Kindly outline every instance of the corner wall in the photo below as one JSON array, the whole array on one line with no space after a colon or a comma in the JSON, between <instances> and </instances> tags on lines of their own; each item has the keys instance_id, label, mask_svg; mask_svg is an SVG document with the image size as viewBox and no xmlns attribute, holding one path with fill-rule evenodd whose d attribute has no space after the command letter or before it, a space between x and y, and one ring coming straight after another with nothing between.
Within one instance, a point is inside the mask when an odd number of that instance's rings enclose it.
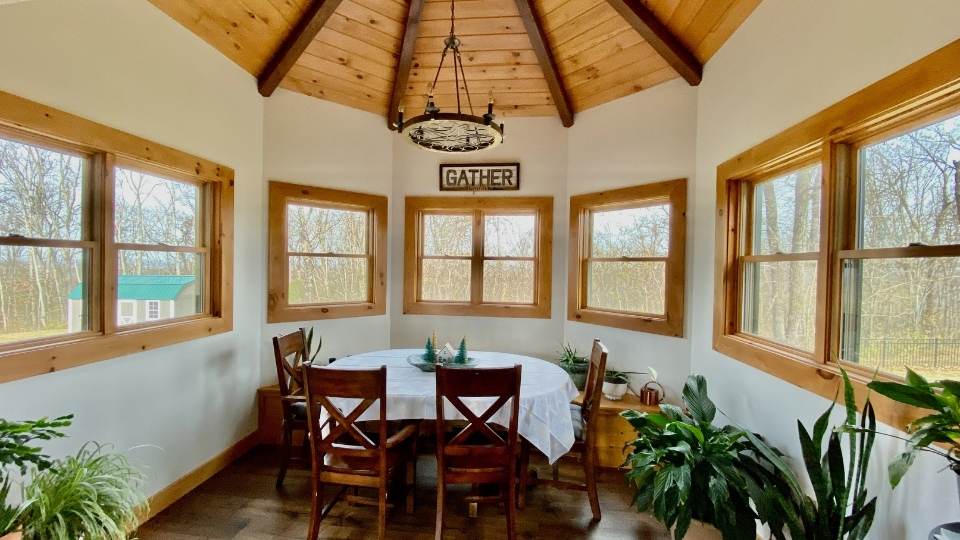
<instances>
[{"instance_id":1,"label":"corner wall","mask_svg":"<svg viewBox=\"0 0 960 540\"><path fill-rule=\"evenodd\" d=\"M956 22L960 16L960 3L949 0L931 0L915 3L888 0L769 0L761 4L707 65L698 96L697 178L691 210L694 217L694 259L690 268L694 286L691 292L692 372L707 376L712 396L732 421L759 432L794 458L794 466L802 468L794 418L809 425L829 406L829 401L712 350L714 228L716 167L724 161L959 37ZM938 473L944 463L923 455L900 486L892 493L887 483L886 466L902 446L887 438L877 439L869 488L880 497L871 539L925 538L934 525L957 519L957 491L954 474Z\"/></svg>"},{"instance_id":2,"label":"corner wall","mask_svg":"<svg viewBox=\"0 0 960 540\"><path fill-rule=\"evenodd\" d=\"M130 452L133 461L143 466L149 478L146 490L151 495L256 430L255 391L260 381L259 347L263 306L262 295L243 292L261 290L265 256L261 242L243 240L260 237L260 221L247 217L262 215L262 102L252 77L146 1L86 0L82 1L37 1L0 5L0 50L3 58L0 73L0 89L228 165L236 171L235 323L233 332L0 385L0 418L19 419L76 413L68 438L44 444L54 456L73 453L88 439L112 444L120 451L147 444Z\"/></svg>"}]
</instances>

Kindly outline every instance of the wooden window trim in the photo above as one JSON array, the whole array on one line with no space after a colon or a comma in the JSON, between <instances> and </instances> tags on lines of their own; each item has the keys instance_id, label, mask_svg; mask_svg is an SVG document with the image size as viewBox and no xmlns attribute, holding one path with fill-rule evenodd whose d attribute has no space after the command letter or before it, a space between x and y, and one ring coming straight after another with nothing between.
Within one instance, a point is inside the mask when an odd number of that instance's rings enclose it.
<instances>
[{"instance_id":1,"label":"wooden window trim","mask_svg":"<svg viewBox=\"0 0 960 540\"><path fill-rule=\"evenodd\" d=\"M553 211L553 197L407 197L405 201L404 256L404 314L530 318L551 318ZM482 243L483 227L483 216L487 214L502 215L506 213L535 214L537 218L537 244L534 258L535 270L535 280L534 303L527 305L519 304L485 303L481 301L483 282L483 261L492 259L484 256ZM470 303L425 301L419 299L420 284L421 234L422 217L423 213L471 214L473 218L473 251L471 257L471 298Z\"/></svg>"},{"instance_id":2,"label":"wooden window trim","mask_svg":"<svg viewBox=\"0 0 960 540\"><path fill-rule=\"evenodd\" d=\"M89 274L90 330L69 335L14 343L0 348L0 383L65 369L226 332L233 330L234 171L230 168L15 95L0 91L0 133L56 147L63 147L92 156L93 161L92 196L89 212L89 238L85 238L93 252ZM202 184L207 194L208 234L209 281L205 313L195 316L122 328L116 328L116 245L113 239L113 166L119 160L128 160L163 175L187 179Z\"/></svg>"},{"instance_id":3,"label":"wooden window trim","mask_svg":"<svg viewBox=\"0 0 960 540\"><path fill-rule=\"evenodd\" d=\"M855 201L851 194L851 146L880 137L884 138L960 108L960 66L955 62L960 53L959 39L865 88L719 165L717 169L717 195L713 347L717 351L828 399L837 396L839 367L840 259L853 254L849 231ZM813 355L804 355L788 348L746 337L737 332L738 302L738 271L736 257L742 224L738 222L741 187L745 180L794 166L806 157L818 155L822 165L821 237L817 281L816 345ZM878 419L888 424L901 427L923 414L921 410L873 394ZM927 248L895 248L882 254L871 249L866 255L883 256L895 253L918 257L920 253L948 256L957 252L956 246L936 246ZM866 385L874 375L866 369L844 364L851 378L861 405L867 394Z\"/></svg>"},{"instance_id":4,"label":"wooden window trim","mask_svg":"<svg viewBox=\"0 0 960 540\"><path fill-rule=\"evenodd\" d=\"M574 196L570 200L570 246L568 276L568 320L675 337L683 337L684 317L687 179L676 179L632 187ZM666 261L665 280L665 314L659 315L620 312L590 308L586 304L587 289L585 265L588 260L590 240L589 212L599 209L615 209L619 207L631 207L668 201L671 207L669 249L666 257L646 258L652 260L662 260Z\"/></svg>"},{"instance_id":5,"label":"wooden window trim","mask_svg":"<svg viewBox=\"0 0 960 540\"><path fill-rule=\"evenodd\" d=\"M274 181L269 182L269 216L267 322L272 323L382 315L386 314L387 241L388 199L384 196L359 193ZM369 302L292 305L288 304L288 265L286 209L290 201L313 205L365 210L369 215L368 231L369 285Z\"/></svg>"}]
</instances>

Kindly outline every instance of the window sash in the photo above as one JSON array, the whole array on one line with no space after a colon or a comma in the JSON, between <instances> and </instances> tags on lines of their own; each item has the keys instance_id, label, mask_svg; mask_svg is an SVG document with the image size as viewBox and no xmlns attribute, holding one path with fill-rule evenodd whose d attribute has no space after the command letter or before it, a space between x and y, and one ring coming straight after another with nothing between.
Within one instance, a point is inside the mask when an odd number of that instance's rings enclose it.
<instances>
[{"instance_id":1,"label":"window sash","mask_svg":"<svg viewBox=\"0 0 960 540\"><path fill-rule=\"evenodd\" d=\"M536 306L539 294L538 283L540 252L541 220L539 212L521 208L515 209L498 208L494 210L475 209L471 212L452 209L432 209L419 212L418 219L419 235L417 253L416 301L427 304L448 304L470 306ZM528 303L502 302L492 302L483 300L484 266L485 261L530 261L534 263L534 275L532 296L534 302ZM534 255L529 257L509 256L485 256L485 217L512 215L534 216ZM423 298L423 262L428 260L459 260L471 262L470 286L470 301L448 300L428 300ZM425 218L430 215L472 216L473 224L471 231L472 254L451 256L423 254L426 233L424 224Z\"/></svg>"}]
</instances>

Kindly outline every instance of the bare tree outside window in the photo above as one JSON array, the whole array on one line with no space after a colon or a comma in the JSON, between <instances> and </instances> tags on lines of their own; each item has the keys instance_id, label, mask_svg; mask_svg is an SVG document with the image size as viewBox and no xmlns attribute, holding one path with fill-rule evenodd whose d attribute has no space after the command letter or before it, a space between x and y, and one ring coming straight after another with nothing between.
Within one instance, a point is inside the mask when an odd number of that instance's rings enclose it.
<instances>
[{"instance_id":1,"label":"bare tree outside window","mask_svg":"<svg viewBox=\"0 0 960 540\"><path fill-rule=\"evenodd\" d=\"M369 216L367 211L292 203L287 205L288 291L289 303L293 305L365 302L370 300L369 273L370 259L368 251Z\"/></svg>"},{"instance_id":2,"label":"bare tree outside window","mask_svg":"<svg viewBox=\"0 0 960 540\"><path fill-rule=\"evenodd\" d=\"M89 169L89 160L82 156L6 139L0 138L0 237L5 241L0 247L0 344L53 336L70 332L68 321L72 315L81 323L73 331L84 330L86 318L86 301L79 301L76 314L71 314L67 296L84 281L89 250L79 247L84 237L84 192ZM62 246L22 245L29 240L62 241Z\"/></svg>"},{"instance_id":3,"label":"bare tree outside window","mask_svg":"<svg viewBox=\"0 0 960 540\"><path fill-rule=\"evenodd\" d=\"M955 378L960 375L960 260L948 253L933 254L934 246L953 246L960 243L960 117L956 116L859 148L858 191L856 249L843 263L842 360L901 376L907 366L933 378Z\"/></svg>"}]
</instances>

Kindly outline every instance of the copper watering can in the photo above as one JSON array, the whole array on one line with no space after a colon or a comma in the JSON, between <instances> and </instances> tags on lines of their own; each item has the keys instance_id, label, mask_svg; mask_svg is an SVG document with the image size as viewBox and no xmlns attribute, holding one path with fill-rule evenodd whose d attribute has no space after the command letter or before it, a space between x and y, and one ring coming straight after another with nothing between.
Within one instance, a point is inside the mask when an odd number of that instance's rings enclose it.
<instances>
[{"instance_id":1,"label":"copper watering can","mask_svg":"<svg viewBox=\"0 0 960 540\"><path fill-rule=\"evenodd\" d=\"M640 400L643 405L650 406L657 406L663 401L665 392L663 387L658 381L648 381L641 389L639 393Z\"/></svg>"}]
</instances>

